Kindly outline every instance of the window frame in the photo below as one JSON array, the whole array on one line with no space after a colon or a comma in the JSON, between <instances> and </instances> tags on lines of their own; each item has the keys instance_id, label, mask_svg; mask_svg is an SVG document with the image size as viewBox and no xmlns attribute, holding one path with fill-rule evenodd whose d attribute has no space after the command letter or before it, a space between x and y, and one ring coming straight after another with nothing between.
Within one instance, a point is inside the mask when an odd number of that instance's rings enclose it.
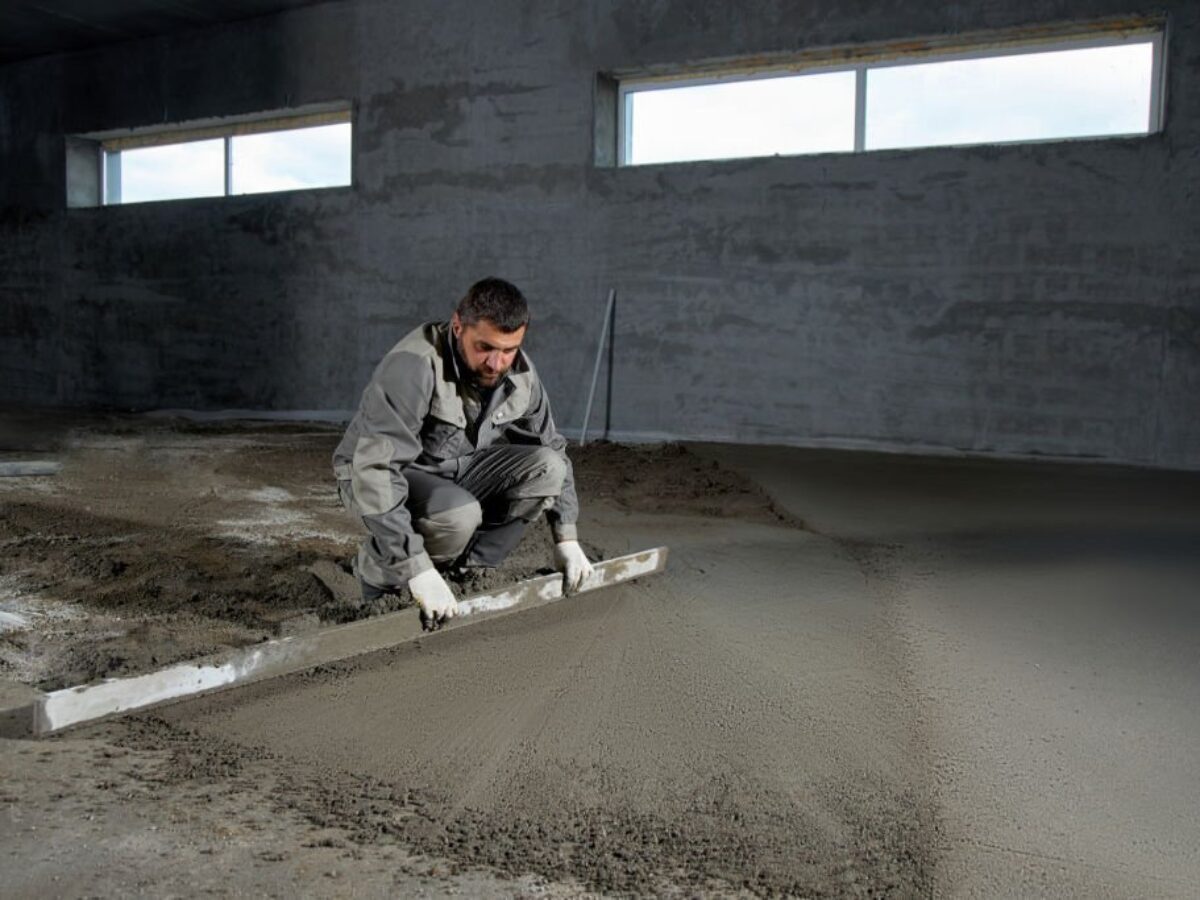
<instances>
[{"instance_id":1,"label":"window frame","mask_svg":"<svg viewBox=\"0 0 1200 900\"><path fill-rule=\"evenodd\" d=\"M932 41L916 50L911 48L916 41L826 50L806 59L735 63L662 73L616 74L616 167L623 168L769 158L775 154L632 164L632 106L628 101L630 95L658 90L841 72L855 72L854 146L852 151L837 151L840 155L972 146L989 146L1146 137L1163 131L1165 117L1167 32L1165 20L1138 19L1068 29L984 35L950 41ZM1152 44L1148 130L1127 133L979 142L962 144L932 144L874 150L866 149L867 81L870 70L945 62L987 59L1052 52L1117 46L1147 42Z\"/></svg>"},{"instance_id":2,"label":"window frame","mask_svg":"<svg viewBox=\"0 0 1200 900\"><path fill-rule=\"evenodd\" d=\"M71 136L68 143L68 154L95 153L96 174L94 195L82 200L68 195L68 207L112 207L192 200L218 200L232 197L314 190L329 190L353 187L355 171L354 154L355 133L353 104L347 100L244 115L193 120L160 126L111 130ZM335 124L350 124L350 170L348 183L341 184L233 194L232 139L243 136L294 131ZM223 193L190 197L175 197L125 203L120 200L120 155L123 151L179 145L217 139L223 140ZM114 199L111 193L115 182L117 194Z\"/></svg>"}]
</instances>

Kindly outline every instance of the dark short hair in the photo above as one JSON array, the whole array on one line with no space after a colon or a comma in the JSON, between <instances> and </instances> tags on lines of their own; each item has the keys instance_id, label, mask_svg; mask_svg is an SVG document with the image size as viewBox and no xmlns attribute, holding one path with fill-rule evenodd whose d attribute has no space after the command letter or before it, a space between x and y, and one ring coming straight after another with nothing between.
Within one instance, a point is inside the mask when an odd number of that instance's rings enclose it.
<instances>
[{"instance_id":1,"label":"dark short hair","mask_svg":"<svg viewBox=\"0 0 1200 900\"><path fill-rule=\"evenodd\" d=\"M514 332L527 325L530 319L528 305L521 291L514 285L500 278L490 277L479 281L472 285L465 296L459 301L456 312L463 325L473 325L482 320L488 320L501 331L507 333Z\"/></svg>"}]
</instances>

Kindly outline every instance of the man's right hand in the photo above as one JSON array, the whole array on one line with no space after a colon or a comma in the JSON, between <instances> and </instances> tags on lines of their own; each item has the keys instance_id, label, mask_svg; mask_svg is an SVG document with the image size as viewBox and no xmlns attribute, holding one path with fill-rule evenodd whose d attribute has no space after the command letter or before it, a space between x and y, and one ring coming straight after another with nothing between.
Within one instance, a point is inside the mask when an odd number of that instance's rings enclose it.
<instances>
[{"instance_id":1,"label":"man's right hand","mask_svg":"<svg viewBox=\"0 0 1200 900\"><path fill-rule=\"evenodd\" d=\"M441 575L436 569L430 568L409 579L408 587L414 599L420 607L420 616L423 629L427 631L435 631L449 619L457 615L457 602L452 591Z\"/></svg>"}]
</instances>

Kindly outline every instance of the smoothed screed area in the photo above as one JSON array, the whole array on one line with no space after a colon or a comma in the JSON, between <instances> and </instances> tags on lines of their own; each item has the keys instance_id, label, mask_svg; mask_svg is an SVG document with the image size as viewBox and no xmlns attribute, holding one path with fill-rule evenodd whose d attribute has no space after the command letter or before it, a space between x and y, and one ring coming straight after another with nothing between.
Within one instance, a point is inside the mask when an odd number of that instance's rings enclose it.
<instances>
[{"instance_id":1,"label":"smoothed screed area","mask_svg":"<svg viewBox=\"0 0 1200 900\"><path fill-rule=\"evenodd\" d=\"M10 737L0 747L13 778L0 785L0 869L16 894L237 891L367 895L962 896L1188 897L1200 873L1196 768L1200 561L1200 478L1129 470L720 446L595 446L573 451L582 504L581 537L597 558L665 544L672 554L665 574L433 635L387 651L69 732L47 742ZM327 469L337 432L321 427L201 426L123 419L92 423L59 446L60 475L3 485L4 599L25 624L0 634L6 678L39 684L153 668L200 652L261 639L284 614L334 622L383 611L358 604L345 568L358 528L338 509ZM514 582L550 564L549 533L534 530L492 583ZM144 647L118 666L84 665L100 648Z\"/></svg>"}]
</instances>

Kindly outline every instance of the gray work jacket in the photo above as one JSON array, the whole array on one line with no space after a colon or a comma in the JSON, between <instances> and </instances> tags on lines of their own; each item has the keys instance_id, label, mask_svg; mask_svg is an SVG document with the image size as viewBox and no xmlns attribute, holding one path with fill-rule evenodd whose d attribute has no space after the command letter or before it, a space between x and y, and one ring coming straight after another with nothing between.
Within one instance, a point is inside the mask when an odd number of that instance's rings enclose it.
<instances>
[{"instance_id":1,"label":"gray work jacket","mask_svg":"<svg viewBox=\"0 0 1200 900\"><path fill-rule=\"evenodd\" d=\"M365 516L384 516L404 503L408 491L402 470L410 464L454 478L462 472L470 453L497 443L544 445L560 453L567 467L562 492L546 514L557 542L577 538L578 503L571 465L566 453L566 441L555 428L547 395L528 356L521 349L507 375L495 386L486 409L481 411L479 396L459 362L448 323L427 323L405 336L381 360L363 392L359 408L333 455L334 477L352 482L355 503ZM433 565L421 550L422 559L412 559L404 568L414 574ZM412 532L408 515L394 516L396 526ZM417 535L414 547L424 546Z\"/></svg>"}]
</instances>

